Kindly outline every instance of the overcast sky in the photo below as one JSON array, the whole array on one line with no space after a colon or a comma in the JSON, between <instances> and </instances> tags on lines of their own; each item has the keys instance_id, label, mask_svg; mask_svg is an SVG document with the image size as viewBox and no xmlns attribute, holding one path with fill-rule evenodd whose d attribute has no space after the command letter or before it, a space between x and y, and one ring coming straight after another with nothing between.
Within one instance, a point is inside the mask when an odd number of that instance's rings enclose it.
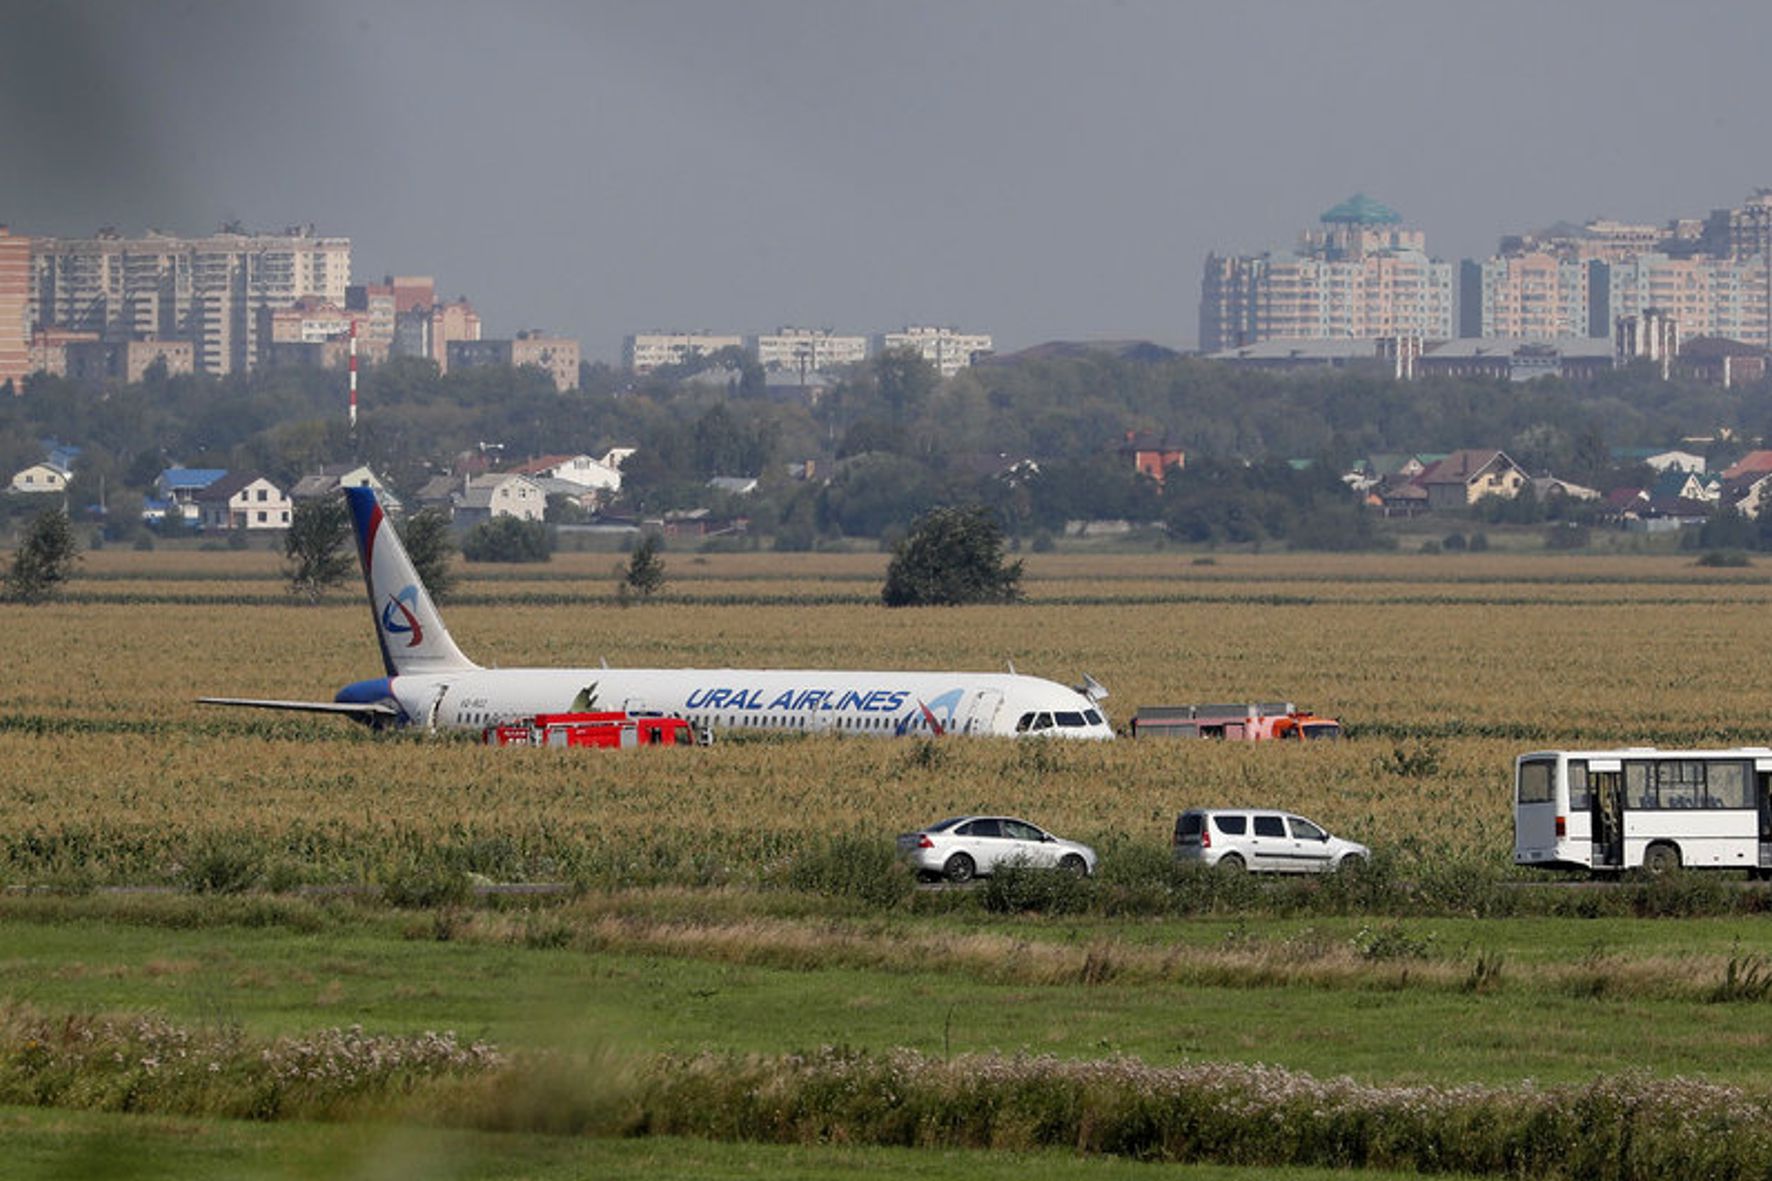
<instances>
[{"instance_id":1,"label":"overcast sky","mask_svg":"<svg viewBox=\"0 0 1772 1181\"><path fill-rule=\"evenodd\" d=\"M993 333L1002 352L1053 339L1141 338L1180 348L1195 343L1200 264L1207 252L1286 248L1322 211L1358 190L1394 207L1443 259L1490 254L1500 234L1594 216L1658 222L1732 205L1771 180L1764 89L1772 4L1736 3L1160 0L305 0L0 0L0 221L25 234L88 235L100 226L198 235L232 218L267 231L302 222L352 239L354 278L430 273L444 295L468 295L495 336L533 325L580 337L587 357L617 360L622 335L651 328L754 332L791 324L865 333L930 322Z\"/></svg>"}]
</instances>

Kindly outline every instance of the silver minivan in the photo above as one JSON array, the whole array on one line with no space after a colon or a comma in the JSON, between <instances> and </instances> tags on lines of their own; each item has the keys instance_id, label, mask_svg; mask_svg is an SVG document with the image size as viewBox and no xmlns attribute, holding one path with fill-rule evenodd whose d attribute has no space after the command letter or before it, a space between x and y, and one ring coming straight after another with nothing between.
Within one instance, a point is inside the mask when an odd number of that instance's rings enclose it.
<instances>
[{"instance_id":1,"label":"silver minivan","mask_svg":"<svg viewBox=\"0 0 1772 1181\"><path fill-rule=\"evenodd\" d=\"M1306 873L1336 871L1345 867L1365 865L1371 852L1365 845L1333 836L1316 823L1295 814L1266 809L1225 808L1221 809L1190 809L1178 815L1173 836L1173 856L1179 862L1193 862L1234 872Z\"/></svg>"}]
</instances>

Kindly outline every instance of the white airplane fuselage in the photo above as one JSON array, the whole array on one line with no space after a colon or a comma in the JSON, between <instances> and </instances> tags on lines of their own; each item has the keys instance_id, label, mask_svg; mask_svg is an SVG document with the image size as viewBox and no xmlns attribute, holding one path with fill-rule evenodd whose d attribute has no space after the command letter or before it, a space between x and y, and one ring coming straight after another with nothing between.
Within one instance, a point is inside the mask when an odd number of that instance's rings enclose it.
<instances>
[{"instance_id":1,"label":"white airplane fuselage","mask_svg":"<svg viewBox=\"0 0 1772 1181\"><path fill-rule=\"evenodd\" d=\"M1047 734L1068 737L1112 737L1112 731L1093 702L1075 690L1053 682L1015 674L935 672L718 669L479 669L400 675L358 683L341 692L338 701L383 701L398 707L400 723L443 729L478 728L545 713L609 710L680 715L702 730L798 731L852 735L960 734L987 735Z\"/></svg>"},{"instance_id":2,"label":"white airplane fuselage","mask_svg":"<svg viewBox=\"0 0 1772 1181\"><path fill-rule=\"evenodd\" d=\"M1114 735L1096 700L1106 692L1086 677L1088 693L1040 678L1012 673L876 670L565 668L485 669L468 659L456 645L370 489L349 487L347 494L386 675L345 686L331 703L206 697L208 703L341 713L371 724L477 730L546 713L601 711L651 712L683 716L703 731L795 731L846 735L958 734L1109 739Z\"/></svg>"}]
</instances>

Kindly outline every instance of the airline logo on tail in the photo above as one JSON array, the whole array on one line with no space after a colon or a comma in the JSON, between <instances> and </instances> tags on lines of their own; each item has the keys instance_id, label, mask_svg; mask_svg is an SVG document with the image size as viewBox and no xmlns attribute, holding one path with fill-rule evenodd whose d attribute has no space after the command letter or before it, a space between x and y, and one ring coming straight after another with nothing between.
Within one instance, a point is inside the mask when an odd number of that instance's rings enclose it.
<instances>
[{"instance_id":1,"label":"airline logo on tail","mask_svg":"<svg viewBox=\"0 0 1772 1181\"><path fill-rule=\"evenodd\" d=\"M390 597L381 614L382 628L392 635L410 635L406 645L410 648L420 645L423 639L423 630L413 608L417 604L418 589L416 584L409 584L396 594Z\"/></svg>"}]
</instances>

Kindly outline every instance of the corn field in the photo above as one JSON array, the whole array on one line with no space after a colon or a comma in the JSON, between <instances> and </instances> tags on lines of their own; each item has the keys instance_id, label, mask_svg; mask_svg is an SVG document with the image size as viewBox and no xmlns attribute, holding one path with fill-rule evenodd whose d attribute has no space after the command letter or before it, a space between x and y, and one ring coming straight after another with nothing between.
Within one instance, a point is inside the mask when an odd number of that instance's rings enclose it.
<instances>
[{"instance_id":1,"label":"corn field","mask_svg":"<svg viewBox=\"0 0 1772 1181\"><path fill-rule=\"evenodd\" d=\"M1139 704L1287 699L1342 720L1351 738L1310 748L1192 742L1040 743L769 737L688 750L613 752L490 749L456 739L372 736L335 719L199 707L199 694L328 700L341 684L380 672L367 615L354 585L314 608L291 604L268 554L91 553L64 603L0 607L7 649L0 704L0 877L19 885L70 874L95 883L180 883L222 845L250 849L260 876L287 882L375 881L441 847L461 869L495 878L728 881L834 833L890 834L972 809L1011 812L1088 841L1163 844L1177 811L1190 806L1258 804L1295 808L1356 839L1506 864L1511 846L1509 768L1520 751L1548 745L1772 742L1772 686L1748 674L1753 655L1772 646L1772 581L1754 571L1702 571L1681 557L1222 555L1031 555L1020 606L892 611L876 605L880 555L670 555L666 600L624 610L612 604L609 555L573 555L544 567L469 573L446 617L463 648L485 665L1015 668L1074 684L1086 671L1110 687L1109 716L1122 725Z\"/></svg>"}]
</instances>

